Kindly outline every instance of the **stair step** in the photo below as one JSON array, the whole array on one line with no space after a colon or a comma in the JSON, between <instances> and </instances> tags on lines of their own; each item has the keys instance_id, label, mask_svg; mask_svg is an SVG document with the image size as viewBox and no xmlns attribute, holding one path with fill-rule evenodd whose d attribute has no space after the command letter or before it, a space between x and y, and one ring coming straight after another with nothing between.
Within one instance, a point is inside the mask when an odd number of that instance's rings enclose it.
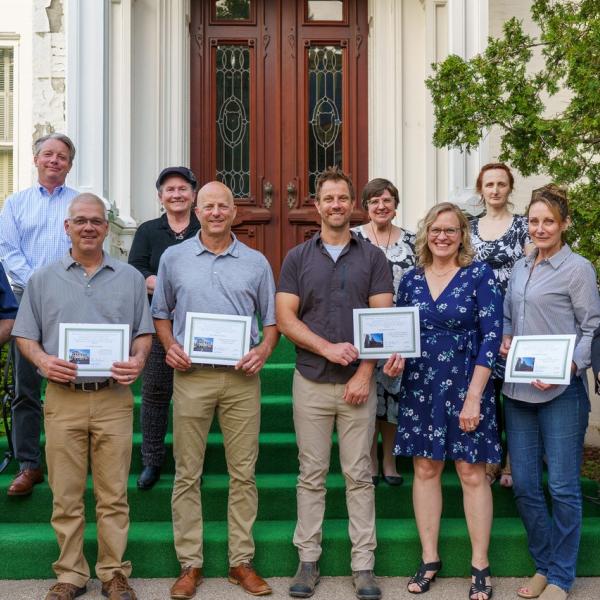
<instances>
[{"instance_id":1,"label":"stair step","mask_svg":"<svg viewBox=\"0 0 600 600\"><path fill-rule=\"evenodd\" d=\"M256 477L259 497L258 521L279 520L294 520L296 516L296 474L260 474ZM0 513L4 523L49 522L52 509L52 495L47 481L36 486L33 495L23 498L12 498L5 495L13 476L0 474ZM151 491L138 490L136 485L137 475L130 475L128 482L128 495L131 520L144 522L169 520L171 516L171 495L174 476L165 473ZM414 519L412 504L412 474L407 474L403 486L392 487L382 483L376 488L376 509L378 519ZM204 477L202 486L203 514L206 521L221 521L227 519L228 476L211 474ZM326 519L347 518L344 478L341 474L329 474L327 481ZM443 475L444 518L464 518L461 486L456 474L448 472ZM493 489L495 518L518 517L512 492L497 485ZM582 482L584 498L583 509L584 517L600 517L600 504L589 499L597 496L597 484L585 478ZM89 523L95 521L95 504L91 477L88 477L85 499L86 519Z\"/></svg>"},{"instance_id":2,"label":"stair step","mask_svg":"<svg viewBox=\"0 0 600 600\"><path fill-rule=\"evenodd\" d=\"M52 578L51 563L59 554L53 530L49 524L13 524L1 523L0 528L4 558L0 563L0 579ZM173 546L171 521L149 523L135 522L131 524L126 558L132 561L135 578L174 577L180 572ZM414 519L377 519L378 545L376 553L376 571L379 575L394 576L411 576L420 560L420 547ZM295 521L256 522L254 530L256 545L255 565L262 576L292 576L297 566L297 553L291 542ZM495 576L520 577L530 575L534 568L528 552L523 526L519 518L499 518L494 521L490 551L490 563ZM439 550L445 566L439 576L450 577L466 577L469 572L470 545L464 519L442 519ZM333 576L350 575L350 548L347 520L325 520L323 530L323 555L320 561L322 575ZM224 577L227 571L227 524L221 521L205 522L204 535L204 571L207 577ZM587 518L583 530L578 565L578 576L598 575L597 543L600 538L600 518ZM87 524L85 532L85 552L90 565L94 565L96 550L96 529L94 524Z\"/></svg>"}]
</instances>

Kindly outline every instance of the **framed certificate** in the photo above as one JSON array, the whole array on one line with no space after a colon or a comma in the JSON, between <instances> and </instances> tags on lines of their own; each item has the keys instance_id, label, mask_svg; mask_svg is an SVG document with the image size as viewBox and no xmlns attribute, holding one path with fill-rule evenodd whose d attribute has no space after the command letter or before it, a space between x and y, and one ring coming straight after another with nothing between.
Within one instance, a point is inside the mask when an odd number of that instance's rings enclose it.
<instances>
[{"instance_id":1,"label":"framed certificate","mask_svg":"<svg viewBox=\"0 0 600 600\"><path fill-rule=\"evenodd\" d=\"M110 377L112 363L129 360L130 333L128 324L99 324L59 323L59 358L78 365L77 375L85 377Z\"/></svg>"},{"instance_id":2,"label":"framed certificate","mask_svg":"<svg viewBox=\"0 0 600 600\"><path fill-rule=\"evenodd\" d=\"M505 376L505 381L513 383L528 383L539 380L545 383L564 385L569 385L571 377L571 366L576 337L574 334L564 335L516 336L512 338L511 346L508 355Z\"/></svg>"},{"instance_id":3,"label":"framed certificate","mask_svg":"<svg viewBox=\"0 0 600 600\"><path fill-rule=\"evenodd\" d=\"M400 307L392 308L353 309L354 344L359 351L359 358L388 358L394 353L399 353L405 358L416 357L420 356L420 332L419 311L418 307Z\"/></svg>"},{"instance_id":4,"label":"framed certificate","mask_svg":"<svg viewBox=\"0 0 600 600\"><path fill-rule=\"evenodd\" d=\"M249 351L250 343L251 317L245 316L187 312L186 319L184 342L184 349L193 363L200 363L224 365L234 365Z\"/></svg>"}]
</instances>

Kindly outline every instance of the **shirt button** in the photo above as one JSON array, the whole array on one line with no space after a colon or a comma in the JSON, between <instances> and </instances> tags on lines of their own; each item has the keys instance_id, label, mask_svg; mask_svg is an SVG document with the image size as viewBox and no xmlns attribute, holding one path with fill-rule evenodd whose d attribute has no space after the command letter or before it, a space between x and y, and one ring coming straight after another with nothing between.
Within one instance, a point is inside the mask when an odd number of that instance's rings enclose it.
<instances>
[{"instance_id":1,"label":"shirt button","mask_svg":"<svg viewBox=\"0 0 600 600\"><path fill-rule=\"evenodd\" d=\"M87 288L90 288L92 286L89 284L88 283Z\"/></svg>"}]
</instances>

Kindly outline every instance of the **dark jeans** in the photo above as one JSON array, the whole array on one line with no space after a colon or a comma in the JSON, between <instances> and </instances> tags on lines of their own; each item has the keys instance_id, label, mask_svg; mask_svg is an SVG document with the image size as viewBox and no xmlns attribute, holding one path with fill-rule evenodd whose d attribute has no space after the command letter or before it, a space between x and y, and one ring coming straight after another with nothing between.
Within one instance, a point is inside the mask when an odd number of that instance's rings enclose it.
<instances>
[{"instance_id":1,"label":"dark jeans","mask_svg":"<svg viewBox=\"0 0 600 600\"><path fill-rule=\"evenodd\" d=\"M157 336L153 334L151 350L143 372L141 421L142 431L142 457L144 466L150 466L161 467L166 453L164 441L168 425L169 408L173 390L173 369L165 363L165 351Z\"/></svg>"},{"instance_id":2,"label":"dark jeans","mask_svg":"<svg viewBox=\"0 0 600 600\"><path fill-rule=\"evenodd\" d=\"M12 405L12 436L15 458L19 463L21 469L28 469L39 468L41 464L40 440L42 412L41 403L41 386L42 378L35 366L26 359L19 351L13 339L11 347L14 368L15 386L15 399ZM20 303L23 291L15 290L15 298Z\"/></svg>"},{"instance_id":3,"label":"dark jeans","mask_svg":"<svg viewBox=\"0 0 600 600\"><path fill-rule=\"evenodd\" d=\"M548 402L536 404L505 398L505 413L508 448L510 453L516 503L527 532L529 549L536 566L536 571L548 577L548 582L568 591L571 587L575 578L582 518L582 495L580 481L580 471L585 433L588 423L590 403L581 379L577 376L562 394ZM551 515L544 495L542 481L544 456L547 462L548 482L552 507Z\"/></svg>"}]
</instances>

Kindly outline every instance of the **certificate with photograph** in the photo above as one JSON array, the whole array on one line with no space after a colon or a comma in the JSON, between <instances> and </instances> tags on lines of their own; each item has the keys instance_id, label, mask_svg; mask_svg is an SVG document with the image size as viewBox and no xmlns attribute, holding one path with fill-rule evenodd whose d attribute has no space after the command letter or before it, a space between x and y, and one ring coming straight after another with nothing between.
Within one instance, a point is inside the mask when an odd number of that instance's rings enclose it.
<instances>
[{"instance_id":1,"label":"certificate with photograph","mask_svg":"<svg viewBox=\"0 0 600 600\"><path fill-rule=\"evenodd\" d=\"M507 364L504 381L514 383L530 383L538 379L544 383L563 385L569 385L571 377L571 367L576 337L574 334L562 335L517 336L513 337L507 359Z\"/></svg>"},{"instance_id":2,"label":"certificate with photograph","mask_svg":"<svg viewBox=\"0 0 600 600\"><path fill-rule=\"evenodd\" d=\"M129 360L130 333L128 324L99 324L59 323L59 358L78 365L77 373L78 377L111 377L111 367L114 362L120 362Z\"/></svg>"},{"instance_id":3,"label":"certificate with photograph","mask_svg":"<svg viewBox=\"0 0 600 600\"><path fill-rule=\"evenodd\" d=\"M418 307L400 307L392 308L353 309L354 346L359 350L359 358L388 358L394 353L399 353L405 358L416 357L420 356L420 334L419 311Z\"/></svg>"},{"instance_id":4,"label":"certificate with photograph","mask_svg":"<svg viewBox=\"0 0 600 600\"><path fill-rule=\"evenodd\" d=\"M247 316L187 312L184 341L184 348L193 363L199 363L223 365L234 365L250 350L251 317Z\"/></svg>"}]
</instances>

